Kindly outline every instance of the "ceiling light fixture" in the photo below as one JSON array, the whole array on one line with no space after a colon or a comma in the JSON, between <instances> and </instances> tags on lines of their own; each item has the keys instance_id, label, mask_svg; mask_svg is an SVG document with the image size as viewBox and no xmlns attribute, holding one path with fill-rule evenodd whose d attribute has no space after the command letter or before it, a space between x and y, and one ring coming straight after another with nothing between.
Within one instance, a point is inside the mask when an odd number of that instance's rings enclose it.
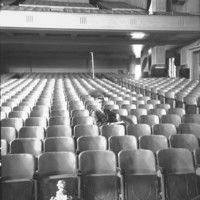
<instances>
[{"instance_id":1,"label":"ceiling light fixture","mask_svg":"<svg viewBox=\"0 0 200 200\"><path fill-rule=\"evenodd\" d=\"M135 32L131 33L132 40L133 39L142 39L146 37L147 35L145 33L141 32Z\"/></svg>"}]
</instances>

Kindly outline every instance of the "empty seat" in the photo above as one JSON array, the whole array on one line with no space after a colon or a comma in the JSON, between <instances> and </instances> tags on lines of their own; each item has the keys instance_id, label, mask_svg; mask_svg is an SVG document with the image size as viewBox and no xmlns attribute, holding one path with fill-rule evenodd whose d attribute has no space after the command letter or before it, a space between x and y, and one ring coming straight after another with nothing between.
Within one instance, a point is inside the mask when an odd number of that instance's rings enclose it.
<instances>
[{"instance_id":1,"label":"empty seat","mask_svg":"<svg viewBox=\"0 0 200 200\"><path fill-rule=\"evenodd\" d=\"M187 114L197 114L198 112L197 101L196 97L189 96L185 96L187 97L183 97L185 98L183 99L185 104L185 110Z\"/></svg>"},{"instance_id":2,"label":"empty seat","mask_svg":"<svg viewBox=\"0 0 200 200\"><path fill-rule=\"evenodd\" d=\"M24 122L28 117L28 113L24 111L11 111L8 115L9 118L19 118L23 119Z\"/></svg>"},{"instance_id":3,"label":"empty seat","mask_svg":"<svg viewBox=\"0 0 200 200\"><path fill-rule=\"evenodd\" d=\"M195 172L194 163L192 154L188 149L178 148L170 148L168 149L163 149L161 150L157 153L158 165L163 169L162 172L164 176L165 194L165 199L174 200L181 200L186 199L184 200L189 200L196 196L197 196L197 178Z\"/></svg>"},{"instance_id":4,"label":"empty seat","mask_svg":"<svg viewBox=\"0 0 200 200\"><path fill-rule=\"evenodd\" d=\"M77 138L83 136L98 136L99 134L99 129L97 125L92 125L82 124L78 124L80 125L76 125L74 128L74 137Z\"/></svg>"},{"instance_id":5,"label":"empty seat","mask_svg":"<svg viewBox=\"0 0 200 200\"><path fill-rule=\"evenodd\" d=\"M119 109L119 105L115 104L110 105L112 104L106 104L102 107L105 109L111 110L115 109Z\"/></svg>"},{"instance_id":6,"label":"empty seat","mask_svg":"<svg viewBox=\"0 0 200 200\"><path fill-rule=\"evenodd\" d=\"M74 126L82 124L89 125L93 125L93 118L90 116L76 116L78 117L73 117L72 120L72 127L76 127Z\"/></svg>"},{"instance_id":7,"label":"empty seat","mask_svg":"<svg viewBox=\"0 0 200 200\"><path fill-rule=\"evenodd\" d=\"M106 150L107 148L107 141L105 137L99 135L97 136L90 136L86 135L88 136L82 136L77 139L77 152L78 154L84 151L89 150Z\"/></svg>"},{"instance_id":8,"label":"empty seat","mask_svg":"<svg viewBox=\"0 0 200 200\"><path fill-rule=\"evenodd\" d=\"M30 113L30 117L42 117L48 119L49 119L49 112L47 111L44 112L43 110L32 110Z\"/></svg>"},{"instance_id":9,"label":"empty seat","mask_svg":"<svg viewBox=\"0 0 200 200\"><path fill-rule=\"evenodd\" d=\"M144 135L139 138L139 148L144 149L150 150L155 153L159 150L161 149L165 149L168 148L168 141L166 137L162 135Z\"/></svg>"},{"instance_id":10,"label":"empty seat","mask_svg":"<svg viewBox=\"0 0 200 200\"><path fill-rule=\"evenodd\" d=\"M39 156L38 165L38 199L41 200L48 200L52 197L56 196L56 191L58 190L57 185L58 181L61 180L65 183L65 190L67 191L67 195L74 197L74 196L78 196L78 190L77 169L77 162L75 154L72 152L46 152L48 153L44 153Z\"/></svg>"},{"instance_id":11,"label":"empty seat","mask_svg":"<svg viewBox=\"0 0 200 200\"><path fill-rule=\"evenodd\" d=\"M117 157L118 155L118 153L122 150L138 149L137 148L137 140L135 136L129 135L125 135L123 136L111 136L108 141L109 150L113 151L116 155Z\"/></svg>"},{"instance_id":12,"label":"empty seat","mask_svg":"<svg viewBox=\"0 0 200 200\"><path fill-rule=\"evenodd\" d=\"M196 136L198 139L199 141L200 139L200 124L194 123L181 123L178 128L178 133L190 133L196 135Z\"/></svg>"},{"instance_id":13,"label":"empty seat","mask_svg":"<svg viewBox=\"0 0 200 200\"><path fill-rule=\"evenodd\" d=\"M83 105L69 105L69 109L68 107L69 111L69 112L71 116L71 111L74 110L81 110L85 109L85 106Z\"/></svg>"},{"instance_id":14,"label":"empty seat","mask_svg":"<svg viewBox=\"0 0 200 200\"><path fill-rule=\"evenodd\" d=\"M169 144L171 148L185 148L193 152L195 149L199 148L198 141L197 137L195 135L191 134L174 134L176 135L171 135L169 138Z\"/></svg>"},{"instance_id":15,"label":"empty seat","mask_svg":"<svg viewBox=\"0 0 200 200\"><path fill-rule=\"evenodd\" d=\"M41 140L37 138L28 138L24 139L20 138L21 139L16 139L11 142L10 153L13 154L19 154L24 153L31 154L35 157L38 157L43 151L43 144L42 140Z\"/></svg>"},{"instance_id":16,"label":"empty seat","mask_svg":"<svg viewBox=\"0 0 200 200\"><path fill-rule=\"evenodd\" d=\"M200 114L185 114L187 115L183 115L183 123L196 123L200 124Z\"/></svg>"},{"instance_id":17,"label":"empty seat","mask_svg":"<svg viewBox=\"0 0 200 200\"><path fill-rule=\"evenodd\" d=\"M145 135L151 135L151 129L150 125L146 124L129 124L128 126L127 124L126 130L128 135L132 135L136 137L138 140L140 136Z\"/></svg>"},{"instance_id":18,"label":"empty seat","mask_svg":"<svg viewBox=\"0 0 200 200\"><path fill-rule=\"evenodd\" d=\"M171 108L169 109L168 110L168 114L176 114L180 116L182 119L183 115L187 114L186 113L184 108Z\"/></svg>"},{"instance_id":19,"label":"empty seat","mask_svg":"<svg viewBox=\"0 0 200 200\"><path fill-rule=\"evenodd\" d=\"M151 126L151 127L156 124L159 124L159 117L156 115L141 115L139 119L139 123L143 124L147 124Z\"/></svg>"},{"instance_id":20,"label":"empty seat","mask_svg":"<svg viewBox=\"0 0 200 200\"><path fill-rule=\"evenodd\" d=\"M45 139L44 144L44 151L47 152L63 152L61 151L75 152L75 145L74 141L72 137L53 137Z\"/></svg>"},{"instance_id":21,"label":"empty seat","mask_svg":"<svg viewBox=\"0 0 200 200\"><path fill-rule=\"evenodd\" d=\"M174 124L156 124L152 127L153 131L153 134L156 135L163 135L167 137L168 139L168 137L177 133L177 130Z\"/></svg>"},{"instance_id":22,"label":"empty seat","mask_svg":"<svg viewBox=\"0 0 200 200\"><path fill-rule=\"evenodd\" d=\"M19 118L4 118L6 119L2 119L1 122L1 127L11 127L15 128L17 132L18 132L21 127L23 127L23 119Z\"/></svg>"},{"instance_id":23,"label":"empty seat","mask_svg":"<svg viewBox=\"0 0 200 200\"><path fill-rule=\"evenodd\" d=\"M60 104L58 105L52 105L50 109L52 111L50 112L55 111L67 110L67 104Z\"/></svg>"},{"instance_id":24,"label":"empty seat","mask_svg":"<svg viewBox=\"0 0 200 200\"><path fill-rule=\"evenodd\" d=\"M61 125L70 126L70 118L66 116L63 117L63 116L59 117L50 117L49 120L49 126Z\"/></svg>"},{"instance_id":25,"label":"empty seat","mask_svg":"<svg viewBox=\"0 0 200 200\"><path fill-rule=\"evenodd\" d=\"M1 189L2 199L9 200L13 199L20 200L34 200L35 194L36 196L35 192L33 176L35 172L35 164L34 157L30 154L8 154L3 156L2 157L2 180L1 184L2 188Z\"/></svg>"},{"instance_id":26,"label":"empty seat","mask_svg":"<svg viewBox=\"0 0 200 200\"><path fill-rule=\"evenodd\" d=\"M115 113L120 115L121 116L127 116L128 115L128 111L125 109L119 108L121 109L112 109L111 111Z\"/></svg>"},{"instance_id":27,"label":"empty seat","mask_svg":"<svg viewBox=\"0 0 200 200\"><path fill-rule=\"evenodd\" d=\"M31 111L31 110L30 106L24 106L26 105L22 106L24 105L20 105L15 107L14 106L13 111L23 111L28 113L29 115Z\"/></svg>"},{"instance_id":28,"label":"empty seat","mask_svg":"<svg viewBox=\"0 0 200 200\"><path fill-rule=\"evenodd\" d=\"M29 117L31 118L27 118L25 121L25 126L38 126L42 127L46 129L47 125L47 119L43 117Z\"/></svg>"},{"instance_id":29,"label":"empty seat","mask_svg":"<svg viewBox=\"0 0 200 200\"><path fill-rule=\"evenodd\" d=\"M69 117L70 115L69 116L69 111L67 110L52 110L50 115L52 116L50 117Z\"/></svg>"},{"instance_id":30,"label":"empty seat","mask_svg":"<svg viewBox=\"0 0 200 200\"><path fill-rule=\"evenodd\" d=\"M45 132L43 127L41 126L26 126L22 127L19 131L19 138L37 138L43 140L45 137Z\"/></svg>"},{"instance_id":31,"label":"empty seat","mask_svg":"<svg viewBox=\"0 0 200 200\"><path fill-rule=\"evenodd\" d=\"M84 116L89 116L89 111L85 109L81 110L72 110L71 115L72 119L73 117Z\"/></svg>"},{"instance_id":32,"label":"empty seat","mask_svg":"<svg viewBox=\"0 0 200 200\"><path fill-rule=\"evenodd\" d=\"M18 106L18 103L14 101L10 101L12 102L6 102L2 103L3 108L5 106L6 107L10 107L12 109L17 106Z\"/></svg>"},{"instance_id":33,"label":"empty seat","mask_svg":"<svg viewBox=\"0 0 200 200\"><path fill-rule=\"evenodd\" d=\"M64 126L66 125L55 125L53 126L48 126L46 130L46 135L47 139L49 137L68 137L72 136L72 130L70 126L68 125Z\"/></svg>"},{"instance_id":34,"label":"empty seat","mask_svg":"<svg viewBox=\"0 0 200 200\"><path fill-rule=\"evenodd\" d=\"M125 135L125 127L123 125L111 124L106 125L108 124L104 125L103 124L100 128L100 134L106 138L108 139L109 137L114 136L120 136Z\"/></svg>"},{"instance_id":35,"label":"empty seat","mask_svg":"<svg viewBox=\"0 0 200 200\"><path fill-rule=\"evenodd\" d=\"M82 152L79 156L79 167L81 178L81 187L82 195L83 199L91 200L98 199L110 200L119 199L119 195L118 178L116 164L116 158L115 154L111 151L106 151L100 150L102 151L89 150L91 151L86 151Z\"/></svg>"},{"instance_id":36,"label":"empty seat","mask_svg":"<svg viewBox=\"0 0 200 200\"><path fill-rule=\"evenodd\" d=\"M161 123L166 124L164 123L169 124L174 124L176 127L177 129L178 127L182 122L181 117L179 115L175 114L168 114L166 115L162 115L161 119Z\"/></svg>"},{"instance_id":37,"label":"empty seat","mask_svg":"<svg viewBox=\"0 0 200 200\"><path fill-rule=\"evenodd\" d=\"M171 108L170 104L157 104L156 103L155 108L163 108L167 111Z\"/></svg>"},{"instance_id":38,"label":"empty seat","mask_svg":"<svg viewBox=\"0 0 200 200\"><path fill-rule=\"evenodd\" d=\"M139 149L135 150L124 150L119 153L118 158L119 162L119 166L122 171L123 178L124 192L124 198L128 200L136 200L141 199L158 200L159 198L159 183L157 175L156 168L155 157L153 152L149 150Z\"/></svg>"}]
</instances>

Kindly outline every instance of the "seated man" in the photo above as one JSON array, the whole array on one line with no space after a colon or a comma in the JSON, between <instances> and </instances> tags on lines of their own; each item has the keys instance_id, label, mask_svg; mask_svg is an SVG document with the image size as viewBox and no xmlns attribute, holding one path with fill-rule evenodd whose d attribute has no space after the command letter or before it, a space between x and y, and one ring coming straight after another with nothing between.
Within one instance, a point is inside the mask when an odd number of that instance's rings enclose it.
<instances>
[{"instance_id":1,"label":"seated man","mask_svg":"<svg viewBox=\"0 0 200 200\"><path fill-rule=\"evenodd\" d=\"M104 95L104 93L98 90L94 90L90 92L90 95L94 98L97 103L97 109L92 111L91 114L94 120L94 124L98 126L101 126L107 124L125 124L125 122L128 123L132 123L130 119L125 116L120 116L120 115L113 112L107 109L103 109Z\"/></svg>"}]
</instances>

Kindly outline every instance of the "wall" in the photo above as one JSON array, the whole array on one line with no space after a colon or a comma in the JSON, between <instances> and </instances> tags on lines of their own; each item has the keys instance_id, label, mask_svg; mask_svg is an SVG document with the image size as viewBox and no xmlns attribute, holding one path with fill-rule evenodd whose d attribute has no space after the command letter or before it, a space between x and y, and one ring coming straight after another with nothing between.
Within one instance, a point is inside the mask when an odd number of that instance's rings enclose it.
<instances>
[{"instance_id":1,"label":"wall","mask_svg":"<svg viewBox=\"0 0 200 200\"><path fill-rule=\"evenodd\" d=\"M191 72L195 71L199 71L195 69L193 69L193 53L198 50L199 52L200 48L200 40L197 41L192 43L186 46L182 47L179 51L181 58L181 63L179 64L187 66L189 69L190 67L190 74L191 74L190 78L193 79L193 73Z\"/></svg>"},{"instance_id":2,"label":"wall","mask_svg":"<svg viewBox=\"0 0 200 200\"><path fill-rule=\"evenodd\" d=\"M66 57L56 55L52 56L52 55L48 56L44 54L39 56L25 56L21 55L15 56L11 55L5 58L4 59L4 63L3 61L2 65L4 69L2 72L9 72L20 73L27 72L25 73L38 72L53 72L51 73L58 72L72 73L75 72L92 72L91 65L91 60L90 56L65 56ZM111 72L118 73L118 70L122 70L127 73L127 65L128 59L103 57L98 59L94 53L94 60L95 72Z\"/></svg>"}]
</instances>

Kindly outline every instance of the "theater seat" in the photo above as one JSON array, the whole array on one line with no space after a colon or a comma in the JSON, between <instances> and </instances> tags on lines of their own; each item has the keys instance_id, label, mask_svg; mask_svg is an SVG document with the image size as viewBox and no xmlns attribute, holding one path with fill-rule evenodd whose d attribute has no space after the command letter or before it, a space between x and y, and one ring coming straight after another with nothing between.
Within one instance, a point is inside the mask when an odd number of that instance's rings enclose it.
<instances>
[{"instance_id":1,"label":"theater seat","mask_svg":"<svg viewBox=\"0 0 200 200\"><path fill-rule=\"evenodd\" d=\"M70 152L75 152L75 145L74 141L72 137L53 137L45 139L44 144L44 151L47 152L59 152L63 151Z\"/></svg>"},{"instance_id":2,"label":"theater seat","mask_svg":"<svg viewBox=\"0 0 200 200\"><path fill-rule=\"evenodd\" d=\"M8 154L3 156L2 157L2 183L1 181L2 187L2 199L9 200L34 200L35 198L35 190L33 176L35 172L35 166L34 157L30 154Z\"/></svg>"},{"instance_id":3,"label":"theater seat","mask_svg":"<svg viewBox=\"0 0 200 200\"><path fill-rule=\"evenodd\" d=\"M132 135L136 137L137 139L138 140L140 136L145 135L151 135L151 129L150 125L146 124L129 124L128 126L127 124L126 130L128 135Z\"/></svg>"},{"instance_id":4,"label":"theater seat","mask_svg":"<svg viewBox=\"0 0 200 200\"><path fill-rule=\"evenodd\" d=\"M86 151L82 152L79 156L79 167L81 179L81 187L82 195L83 199L90 200L99 199L110 200L119 199L119 188L118 184L119 182L119 178L117 174L116 161L116 157L114 153L114 152L106 150L106 151L100 150L102 151L89 150L91 151Z\"/></svg>"},{"instance_id":5,"label":"theater seat","mask_svg":"<svg viewBox=\"0 0 200 200\"><path fill-rule=\"evenodd\" d=\"M78 196L78 188L77 167L77 162L75 154L71 152L47 152L49 153L44 153L39 156L38 165L38 175L37 179L38 183L38 199L41 200L50 200L51 197L55 197L56 195L56 191L58 190L57 185L57 184L59 180L63 180L65 183L65 188L67 192L67 195L74 197L74 196Z\"/></svg>"},{"instance_id":6,"label":"theater seat","mask_svg":"<svg viewBox=\"0 0 200 200\"><path fill-rule=\"evenodd\" d=\"M125 150L136 149L138 148L137 141L136 137L131 135L125 135L123 136L111 136L108 141L108 146L109 150L113 151L116 155L117 158L118 154L121 150Z\"/></svg>"},{"instance_id":7,"label":"theater seat","mask_svg":"<svg viewBox=\"0 0 200 200\"><path fill-rule=\"evenodd\" d=\"M165 199L174 200L180 200L187 199L189 200L198 195L197 184L197 177L195 171L194 163L192 154L189 150L181 148L171 148L167 149L163 149L158 152L157 153L158 165L162 168L162 172L164 177L165 193Z\"/></svg>"},{"instance_id":8,"label":"theater seat","mask_svg":"<svg viewBox=\"0 0 200 200\"><path fill-rule=\"evenodd\" d=\"M109 124L107 125L108 124L101 126L100 129L100 134L106 138L107 139L112 136L120 136L125 135L125 127L123 125L113 124Z\"/></svg>"},{"instance_id":9,"label":"theater seat","mask_svg":"<svg viewBox=\"0 0 200 200\"><path fill-rule=\"evenodd\" d=\"M159 150L161 149L165 149L168 148L168 141L166 137L162 135L144 135L139 138L139 148L144 149L150 150L155 153Z\"/></svg>"},{"instance_id":10,"label":"theater seat","mask_svg":"<svg viewBox=\"0 0 200 200\"><path fill-rule=\"evenodd\" d=\"M78 154L84 151L89 150L106 150L107 148L107 141L105 137L99 135L97 136L85 136L87 135L78 137L77 142L77 154Z\"/></svg>"},{"instance_id":11,"label":"theater seat","mask_svg":"<svg viewBox=\"0 0 200 200\"><path fill-rule=\"evenodd\" d=\"M199 148L198 140L196 136L192 134L174 134L176 135L171 135L169 138L169 144L171 148L185 148L191 151L192 152L198 148Z\"/></svg>"},{"instance_id":12,"label":"theater seat","mask_svg":"<svg viewBox=\"0 0 200 200\"><path fill-rule=\"evenodd\" d=\"M155 160L155 156L153 152L149 150L139 149L135 150L123 150L119 153L118 157L119 161L119 166L121 170L123 178L124 192L124 197L122 198L129 200L136 200L140 199L144 200L148 199L149 200L158 200L160 196L159 195L159 180L157 176L156 165Z\"/></svg>"}]
</instances>

